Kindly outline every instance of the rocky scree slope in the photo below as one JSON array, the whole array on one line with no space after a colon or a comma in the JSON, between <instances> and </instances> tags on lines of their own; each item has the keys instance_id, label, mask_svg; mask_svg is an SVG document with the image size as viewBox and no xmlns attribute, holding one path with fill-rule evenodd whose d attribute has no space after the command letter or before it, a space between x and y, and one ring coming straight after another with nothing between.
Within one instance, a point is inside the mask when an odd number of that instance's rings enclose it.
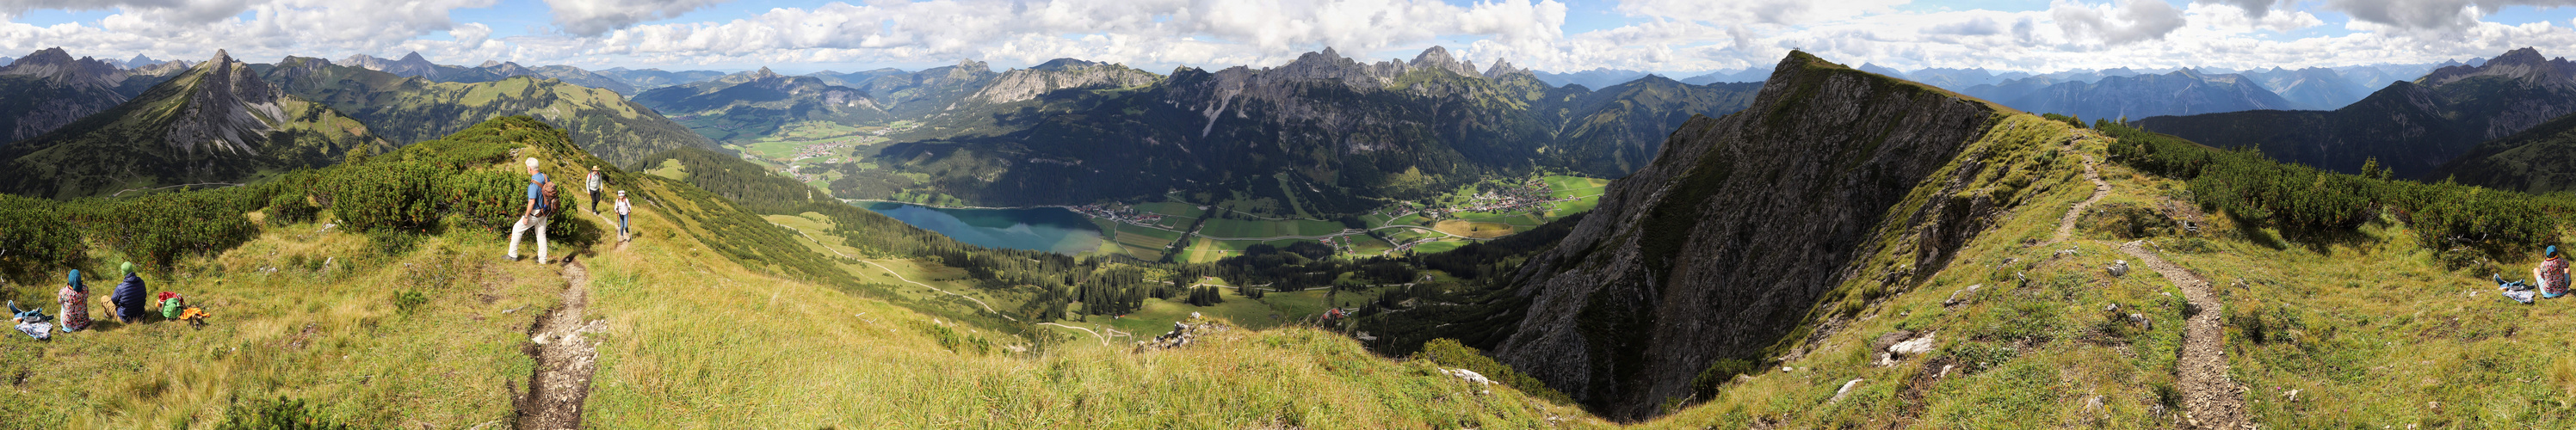
<instances>
[{"instance_id":1,"label":"rocky scree slope","mask_svg":"<svg viewBox=\"0 0 2576 430\"><path fill-rule=\"evenodd\" d=\"M1892 246L1910 247L1911 267L1938 268L1998 205L2014 196L2012 186L1988 194L1945 189L1976 183L1981 168L1950 169L1954 177L1934 177L2011 110L1923 85L1853 70L1799 52L1782 61L1749 108L1722 118L1695 117L1674 133L1653 162L1611 185L1600 205L1554 248L1525 263L1511 281L1532 304L1514 334L1495 348L1492 355L1617 420L1655 415L1666 400L1687 397L1694 377L1720 358L1763 358L1774 344L1801 327L1820 298L1857 274L1850 264ZM1920 184L1947 197L1912 196ZM1969 157L1958 162L1974 168L1980 162Z\"/></svg>"},{"instance_id":2,"label":"rocky scree slope","mask_svg":"<svg viewBox=\"0 0 2576 430\"><path fill-rule=\"evenodd\" d=\"M2345 173L2358 173L2367 159L2375 158L2401 177L2438 180L2424 175L2477 147L2482 142L2505 137L2560 116L2576 112L2576 66L2563 59L2548 59L2531 47L2508 52L2479 66L2460 65L2441 68L2413 82L2397 82L2353 104L2331 111L2253 111L2141 119L2136 126L2220 148L2252 147L2277 160L2303 164Z\"/></svg>"}]
</instances>

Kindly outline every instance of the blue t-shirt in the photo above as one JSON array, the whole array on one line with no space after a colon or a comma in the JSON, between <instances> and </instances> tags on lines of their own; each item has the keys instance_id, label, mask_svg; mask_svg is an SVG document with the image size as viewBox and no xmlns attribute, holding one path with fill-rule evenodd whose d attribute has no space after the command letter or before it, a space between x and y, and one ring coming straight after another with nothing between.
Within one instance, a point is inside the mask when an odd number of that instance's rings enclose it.
<instances>
[{"instance_id":1,"label":"blue t-shirt","mask_svg":"<svg viewBox=\"0 0 2576 430\"><path fill-rule=\"evenodd\" d=\"M533 175L531 184L529 185L526 198L530 200L535 200L542 197L542 190L541 185L547 181L547 177L543 173L538 173Z\"/></svg>"}]
</instances>

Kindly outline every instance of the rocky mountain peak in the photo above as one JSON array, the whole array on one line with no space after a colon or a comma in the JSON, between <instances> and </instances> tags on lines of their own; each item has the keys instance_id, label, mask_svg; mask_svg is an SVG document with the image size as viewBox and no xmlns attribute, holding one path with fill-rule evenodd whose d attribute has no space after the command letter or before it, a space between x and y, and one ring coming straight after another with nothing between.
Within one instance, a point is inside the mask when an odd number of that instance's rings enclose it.
<instances>
[{"instance_id":1,"label":"rocky mountain peak","mask_svg":"<svg viewBox=\"0 0 2576 430\"><path fill-rule=\"evenodd\" d=\"M483 68L488 68L502 65L503 63L497 60L488 60L477 66Z\"/></svg>"},{"instance_id":2,"label":"rocky mountain peak","mask_svg":"<svg viewBox=\"0 0 2576 430\"><path fill-rule=\"evenodd\" d=\"M1463 63L1455 59L1444 47L1434 46L1424 51L1408 64L1413 68L1433 68L1450 71L1463 76L1482 76L1482 74L1474 70L1472 63Z\"/></svg>"},{"instance_id":3,"label":"rocky mountain peak","mask_svg":"<svg viewBox=\"0 0 2576 430\"><path fill-rule=\"evenodd\" d=\"M408 53L398 61L407 62L424 62L428 61L421 55L415 51Z\"/></svg>"},{"instance_id":4,"label":"rocky mountain peak","mask_svg":"<svg viewBox=\"0 0 2576 430\"><path fill-rule=\"evenodd\" d=\"M217 153L258 154L255 143L266 139L269 132L278 129L271 124L283 122L288 118L279 103L285 96L281 90L251 71L247 64L238 61L219 49L215 56L191 72L199 82L185 94L174 95L188 100L169 123L163 141L184 154L200 155Z\"/></svg>"},{"instance_id":5,"label":"rocky mountain peak","mask_svg":"<svg viewBox=\"0 0 2576 430\"><path fill-rule=\"evenodd\" d=\"M774 79L782 76L764 66L751 74L750 76L755 79Z\"/></svg>"},{"instance_id":6,"label":"rocky mountain peak","mask_svg":"<svg viewBox=\"0 0 2576 430\"><path fill-rule=\"evenodd\" d=\"M1031 67L1030 70L1046 70L1051 71L1076 69L1100 66L1106 63L1095 62L1070 58L1059 58Z\"/></svg>"},{"instance_id":7,"label":"rocky mountain peak","mask_svg":"<svg viewBox=\"0 0 2576 430\"><path fill-rule=\"evenodd\" d=\"M2510 51L2477 65L2452 65L2439 68L2423 78L2418 82L2436 86L2482 76L2502 76L2536 86L2556 88L2576 88L2576 63L2571 63L2563 58L2553 59L2547 58L2534 48L2528 47Z\"/></svg>"},{"instance_id":8,"label":"rocky mountain peak","mask_svg":"<svg viewBox=\"0 0 2576 430\"><path fill-rule=\"evenodd\" d=\"M35 76L64 86L93 86L103 88L112 88L124 80L128 73L107 62L88 57L74 59L62 48L57 47L36 51L5 67L0 67L0 74Z\"/></svg>"},{"instance_id":9,"label":"rocky mountain peak","mask_svg":"<svg viewBox=\"0 0 2576 430\"><path fill-rule=\"evenodd\" d=\"M1525 69L1518 68L1510 64L1507 60L1497 59L1493 65L1484 72L1484 76L1490 79L1500 79L1506 76L1515 74L1530 75L1535 77L1535 74Z\"/></svg>"}]
</instances>

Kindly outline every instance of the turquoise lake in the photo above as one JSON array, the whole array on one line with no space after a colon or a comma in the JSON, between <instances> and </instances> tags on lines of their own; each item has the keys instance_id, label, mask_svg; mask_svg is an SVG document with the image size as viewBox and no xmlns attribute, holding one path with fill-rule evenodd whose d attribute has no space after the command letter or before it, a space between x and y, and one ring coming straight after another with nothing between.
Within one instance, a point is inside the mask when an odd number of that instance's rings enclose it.
<instances>
[{"instance_id":1,"label":"turquoise lake","mask_svg":"<svg viewBox=\"0 0 2576 430\"><path fill-rule=\"evenodd\" d=\"M939 208L899 203L877 202L857 204L866 209L890 216L911 225L943 234L961 242L987 247L1047 251L1071 255L1094 251L1101 246L1101 231L1088 218L1072 211L1059 208L1003 209L961 209Z\"/></svg>"}]
</instances>

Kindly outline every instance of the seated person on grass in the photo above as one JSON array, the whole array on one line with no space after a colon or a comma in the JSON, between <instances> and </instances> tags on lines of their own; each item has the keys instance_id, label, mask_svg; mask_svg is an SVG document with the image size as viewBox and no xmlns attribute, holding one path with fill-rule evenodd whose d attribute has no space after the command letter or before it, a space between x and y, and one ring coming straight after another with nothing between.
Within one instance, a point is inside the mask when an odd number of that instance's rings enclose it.
<instances>
[{"instance_id":1,"label":"seated person on grass","mask_svg":"<svg viewBox=\"0 0 2576 430\"><path fill-rule=\"evenodd\" d=\"M2568 294L2569 288L2569 270L2568 263L2556 253L2556 246L2549 246L2544 251L2545 260L2533 269L2533 279L2540 289L2542 298L2554 298Z\"/></svg>"}]
</instances>

